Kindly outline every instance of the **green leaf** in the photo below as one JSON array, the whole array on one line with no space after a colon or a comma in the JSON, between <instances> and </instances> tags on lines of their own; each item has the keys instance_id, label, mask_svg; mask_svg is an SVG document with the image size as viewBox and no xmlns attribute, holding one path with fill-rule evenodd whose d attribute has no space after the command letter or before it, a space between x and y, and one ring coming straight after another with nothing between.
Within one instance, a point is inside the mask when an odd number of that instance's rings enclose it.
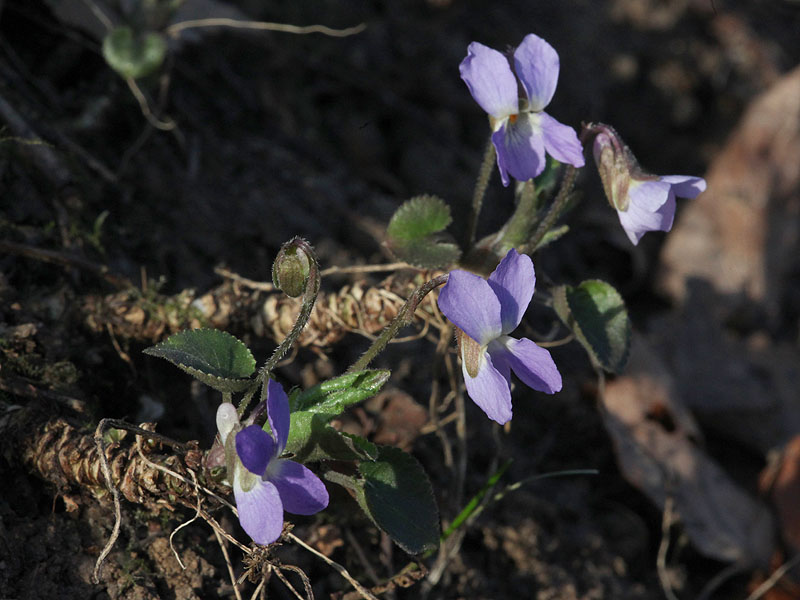
<instances>
[{"instance_id":1,"label":"green leaf","mask_svg":"<svg viewBox=\"0 0 800 600\"><path fill-rule=\"evenodd\" d=\"M534 250L539 250L562 237L564 235L569 231L569 226L565 224L565 225L558 226L551 229L544 235Z\"/></svg>"},{"instance_id":2,"label":"green leaf","mask_svg":"<svg viewBox=\"0 0 800 600\"><path fill-rule=\"evenodd\" d=\"M348 407L361 402L377 394L389 378L390 370L366 370L355 373L350 373L321 383L293 397L291 403L292 412L290 430L286 448L299 462L310 462L322 460L357 460L374 457L377 452L372 444L354 436L348 436L339 432L327 424Z\"/></svg>"},{"instance_id":3,"label":"green leaf","mask_svg":"<svg viewBox=\"0 0 800 600\"><path fill-rule=\"evenodd\" d=\"M387 229L387 247L400 259L423 268L434 268L447 266L457 261L461 254L457 245L452 242L452 237L443 230L452 222L449 206L438 196L423 195L412 198L399 207L391 219Z\"/></svg>"},{"instance_id":4,"label":"green leaf","mask_svg":"<svg viewBox=\"0 0 800 600\"><path fill-rule=\"evenodd\" d=\"M457 262L461 255L461 251L456 244L450 242L434 241L427 239L414 242L396 242L390 239L386 245L397 258L415 266L426 269L444 268Z\"/></svg>"},{"instance_id":5,"label":"green leaf","mask_svg":"<svg viewBox=\"0 0 800 600\"><path fill-rule=\"evenodd\" d=\"M380 446L376 461L362 461L358 466L362 479L357 482L356 497L360 505L370 519L385 532L404 550L410 554L418 554L436 547L439 541L439 515L431 484L423 468L414 457L397 448L389 446Z\"/></svg>"},{"instance_id":6,"label":"green leaf","mask_svg":"<svg viewBox=\"0 0 800 600\"><path fill-rule=\"evenodd\" d=\"M204 383L222 392L237 392L245 389L253 383L249 378L255 370L255 360L249 349L237 338L223 331L212 329L194 329L180 332L171 336L167 340L144 350L144 353L166 359Z\"/></svg>"},{"instance_id":7,"label":"green leaf","mask_svg":"<svg viewBox=\"0 0 800 600\"><path fill-rule=\"evenodd\" d=\"M147 75L158 69L164 61L167 49L167 45L164 36L155 32L148 32L143 34L135 33L130 27L122 26L114 29L108 33L103 41L102 50L103 56L108 64L112 68L123 77L136 79Z\"/></svg>"},{"instance_id":8,"label":"green leaf","mask_svg":"<svg viewBox=\"0 0 800 600\"><path fill-rule=\"evenodd\" d=\"M316 412L339 414L348 406L369 398L377 394L389 378L391 371L384 369L368 369L361 371L346 374L320 383L300 393L294 400L293 410L309 410Z\"/></svg>"},{"instance_id":9,"label":"green leaf","mask_svg":"<svg viewBox=\"0 0 800 600\"><path fill-rule=\"evenodd\" d=\"M303 463L331 460L345 461L370 460L376 455L377 451L372 443L338 431L327 423L329 416L302 410L291 414L289 439L285 450L297 461Z\"/></svg>"},{"instance_id":10,"label":"green leaf","mask_svg":"<svg viewBox=\"0 0 800 600\"><path fill-rule=\"evenodd\" d=\"M554 195L559 179L562 163L547 154L546 168L540 175L535 178L535 185L538 196L550 197Z\"/></svg>"},{"instance_id":11,"label":"green leaf","mask_svg":"<svg viewBox=\"0 0 800 600\"><path fill-rule=\"evenodd\" d=\"M396 240L415 241L444 230L452 221L449 207L444 200L436 196L428 195L423 195L412 198L401 205L391 219L387 229L387 233L389 237Z\"/></svg>"},{"instance_id":12,"label":"green leaf","mask_svg":"<svg viewBox=\"0 0 800 600\"><path fill-rule=\"evenodd\" d=\"M581 283L578 287L560 286L554 289L553 294L554 308L559 317L574 333L579 341L588 352L593 363L610 372L619 373L623 370L628 358L631 338L631 327L624 301L618 292L608 283L598 280L588 280Z\"/></svg>"},{"instance_id":13,"label":"green leaf","mask_svg":"<svg viewBox=\"0 0 800 600\"><path fill-rule=\"evenodd\" d=\"M373 461L377 459L379 455L379 447L375 444L357 435L344 432L340 434L348 439L356 451L360 453L362 459Z\"/></svg>"}]
</instances>

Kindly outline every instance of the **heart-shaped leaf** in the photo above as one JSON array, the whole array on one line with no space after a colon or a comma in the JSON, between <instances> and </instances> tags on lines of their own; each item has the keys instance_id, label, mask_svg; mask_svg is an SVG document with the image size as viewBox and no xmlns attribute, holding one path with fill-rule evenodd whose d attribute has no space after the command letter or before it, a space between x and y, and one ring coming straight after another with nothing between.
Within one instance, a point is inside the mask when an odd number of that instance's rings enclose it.
<instances>
[{"instance_id":1,"label":"heart-shaped leaf","mask_svg":"<svg viewBox=\"0 0 800 600\"><path fill-rule=\"evenodd\" d=\"M388 241L387 246L396 257L408 263L424 269L434 269L447 267L457 262L461 255L461 251L456 244L448 241L437 241L429 239L425 239L414 242L400 242Z\"/></svg>"},{"instance_id":2,"label":"heart-shaped leaf","mask_svg":"<svg viewBox=\"0 0 800 600\"><path fill-rule=\"evenodd\" d=\"M387 533L402 549L411 554L418 554L437 547L439 540L439 515L431 484L423 468L414 457L393 446L380 446L377 460L360 462L358 468L363 479L356 481L356 497L363 510L376 525Z\"/></svg>"},{"instance_id":3,"label":"heart-shaped leaf","mask_svg":"<svg viewBox=\"0 0 800 600\"><path fill-rule=\"evenodd\" d=\"M412 198L404 203L394 214L387 228L387 247L400 259L423 268L435 268L450 265L460 258L460 250L452 241L452 237L443 231L452 221L449 207L439 196L423 195Z\"/></svg>"},{"instance_id":4,"label":"heart-shaped leaf","mask_svg":"<svg viewBox=\"0 0 800 600\"><path fill-rule=\"evenodd\" d=\"M255 359L245 344L233 336L223 331L212 329L194 329L180 332L171 336L161 343L144 350L144 353L166 359L204 383L222 392L237 392L246 389L252 382L249 378L255 370Z\"/></svg>"},{"instance_id":5,"label":"heart-shaped leaf","mask_svg":"<svg viewBox=\"0 0 800 600\"><path fill-rule=\"evenodd\" d=\"M396 240L415 241L444 230L452 221L449 207L444 200L436 196L428 195L423 195L412 198L401 205L391 219L387 229L387 233L389 237Z\"/></svg>"},{"instance_id":6,"label":"heart-shaped leaf","mask_svg":"<svg viewBox=\"0 0 800 600\"><path fill-rule=\"evenodd\" d=\"M164 61L167 49L167 45L163 36L155 32L137 33L127 26L122 26L114 29L108 33L103 41L102 50L103 56L108 64L123 77L136 79L147 75L158 69Z\"/></svg>"},{"instance_id":7,"label":"heart-shaped leaf","mask_svg":"<svg viewBox=\"0 0 800 600\"><path fill-rule=\"evenodd\" d=\"M598 280L586 280L576 287L568 286L559 286L553 290L554 308L559 317L574 333L578 340L588 352L593 363L609 372L620 373L624 369L629 354L631 335L631 327L624 301L615 288L606 282Z\"/></svg>"}]
</instances>

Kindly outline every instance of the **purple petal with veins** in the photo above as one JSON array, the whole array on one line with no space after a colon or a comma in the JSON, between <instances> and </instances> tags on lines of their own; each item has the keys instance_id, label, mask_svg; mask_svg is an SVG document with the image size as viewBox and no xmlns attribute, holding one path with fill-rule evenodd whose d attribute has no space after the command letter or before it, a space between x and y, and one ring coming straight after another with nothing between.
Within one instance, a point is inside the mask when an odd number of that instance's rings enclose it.
<instances>
[{"instance_id":1,"label":"purple petal with veins","mask_svg":"<svg viewBox=\"0 0 800 600\"><path fill-rule=\"evenodd\" d=\"M538 112L544 109L550 102L556 89L559 73L560 63L558 55L552 46L543 39L533 34L528 34L514 52L514 61L516 73L525 91L529 101L531 110Z\"/></svg>"}]
</instances>

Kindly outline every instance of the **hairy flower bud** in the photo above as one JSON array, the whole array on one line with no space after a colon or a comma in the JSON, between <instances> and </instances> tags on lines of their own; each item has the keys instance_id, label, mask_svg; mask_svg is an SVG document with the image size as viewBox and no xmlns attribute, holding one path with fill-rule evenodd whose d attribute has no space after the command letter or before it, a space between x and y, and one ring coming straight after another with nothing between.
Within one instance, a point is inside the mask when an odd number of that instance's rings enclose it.
<instances>
[{"instance_id":1,"label":"hairy flower bud","mask_svg":"<svg viewBox=\"0 0 800 600\"><path fill-rule=\"evenodd\" d=\"M283 245L273 265L272 272L273 284L291 297L300 297L305 291L310 271L310 259L298 243L298 237Z\"/></svg>"}]
</instances>

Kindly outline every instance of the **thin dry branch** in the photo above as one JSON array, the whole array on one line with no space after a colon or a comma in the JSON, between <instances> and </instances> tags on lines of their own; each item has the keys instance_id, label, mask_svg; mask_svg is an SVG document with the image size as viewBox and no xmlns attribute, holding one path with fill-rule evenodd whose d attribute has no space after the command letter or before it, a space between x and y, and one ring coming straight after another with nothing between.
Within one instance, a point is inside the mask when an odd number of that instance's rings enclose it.
<instances>
[{"instance_id":1,"label":"thin dry branch","mask_svg":"<svg viewBox=\"0 0 800 600\"><path fill-rule=\"evenodd\" d=\"M356 34L364 30L367 26L363 23L344 29L336 29L317 24L306 26L298 26L289 24L257 21L250 21L228 18L208 18L204 19L188 20L172 24L165 29L167 35L176 37L183 31L189 29L217 27L224 27L238 29L274 31L301 35L305 34L318 33L334 37L344 37Z\"/></svg>"},{"instance_id":2,"label":"thin dry branch","mask_svg":"<svg viewBox=\"0 0 800 600\"><path fill-rule=\"evenodd\" d=\"M354 578L350 574L345 567L329 558L304 542L292 533L288 533L288 537L293 541L305 549L321 559L342 575L355 589L365 600L378 600L370 591L365 588Z\"/></svg>"}]
</instances>

